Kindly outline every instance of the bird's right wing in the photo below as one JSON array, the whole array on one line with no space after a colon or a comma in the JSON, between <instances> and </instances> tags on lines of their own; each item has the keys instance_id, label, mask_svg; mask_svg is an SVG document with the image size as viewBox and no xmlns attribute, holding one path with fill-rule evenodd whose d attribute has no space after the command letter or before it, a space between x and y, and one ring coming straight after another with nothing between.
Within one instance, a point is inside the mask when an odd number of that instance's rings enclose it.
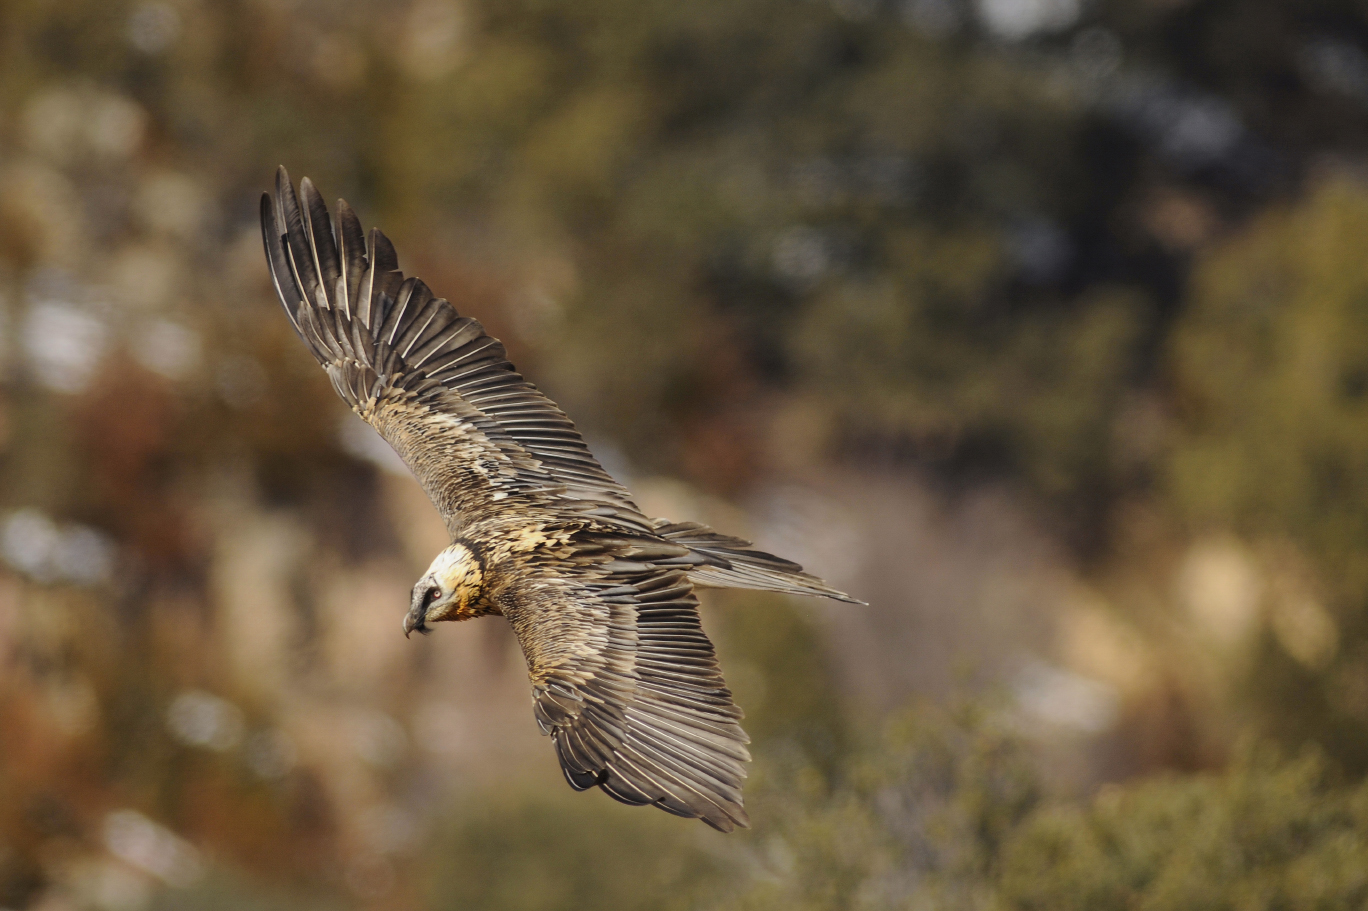
<instances>
[{"instance_id":1,"label":"bird's right wing","mask_svg":"<svg viewBox=\"0 0 1368 911\"><path fill-rule=\"evenodd\" d=\"M712 645L701 628L697 599L684 572L677 568L628 567L596 581L565 588L539 586L520 594L515 605L504 611L525 653L533 686L535 715L544 732L552 736L566 780L578 791L597 786L616 799L634 805L652 804L677 815L699 819L724 832L749 825L741 794L748 739L738 722L741 715L723 681Z\"/></svg>"},{"instance_id":2,"label":"bird's right wing","mask_svg":"<svg viewBox=\"0 0 1368 911\"><path fill-rule=\"evenodd\" d=\"M423 281L401 274L393 247L377 229L367 239L353 211L340 201L336 226L316 189L306 177L301 185L302 206L284 169L279 169L275 199L264 193L261 208L263 237L274 286L294 328L329 375L339 395L380 432L406 462L442 514L453 536L470 522L502 510L521 499L545 503L578 500L577 507L643 520L630 496L598 463L567 416L549 399L513 369L500 342L486 334L479 321L461 316L447 300L434 297Z\"/></svg>"}]
</instances>

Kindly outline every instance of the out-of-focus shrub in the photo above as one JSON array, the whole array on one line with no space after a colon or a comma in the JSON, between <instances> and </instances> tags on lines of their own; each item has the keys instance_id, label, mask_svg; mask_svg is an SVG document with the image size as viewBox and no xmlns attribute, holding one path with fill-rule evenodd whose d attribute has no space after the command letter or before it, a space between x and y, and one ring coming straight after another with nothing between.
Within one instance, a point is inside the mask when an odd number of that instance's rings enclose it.
<instances>
[{"instance_id":1,"label":"out-of-focus shrub","mask_svg":"<svg viewBox=\"0 0 1368 911\"><path fill-rule=\"evenodd\" d=\"M430 907L442 911L464 911L477 908L504 911L564 911L592 908L613 911L688 909L702 881L712 881L724 866L725 836L661 813L614 804L600 793L576 794L557 790L540 794L504 795L463 806L431 844Z\"/></svg>"},{"instance_id":2,"label":"out-of-focus shrub","mask_svg":"<svg viewBox=\"0 0 1368 911\"><path fill-rule=\"evenodd\" d=\"M1337 180L1322 185L1302 203L1268 215L1214 252L1196 271L1190 308L1173 332L1172 357L1177 428L1166 463L1166 496L1174 511L1191 529L1230 528L1262 548L1256 616L1268 618L1267 632L1250 667L1248 694L1269 730L1294 743L1313 740L1358 771L1368 767L1368 557L1368 323L1368 266L1361 240L1368 232L1368 190L1355 181Z\"/></svg>"},{"instance_id":3,"label":"out-of-focus shrub","mask_svg":"<svg viewBox=\"0 0 1368 911\"><path fill-rule=\"evenodd\" d=\"M997 721L978 709L964 708L950 715L924 707L908 711L888 727L883 736L855 753L835 780L828 782L813 768L783 757L762 761L752 792L755 818L764 824L741 838L747 864L717 907L754 910L776 908L813 909L902 907L914 899L939 908L977 908L991 893L1003 844L1040 799L1038 785L1026 747Z\"/></svg>"},{"instance_id":4,"label":"out-of-focus shrub","mask_svg":"<svg viewBox=\"0 0 1368 911\"><path fill-rule=\"evenodd\" d=\"M1368 786L1339 784L1316 753L1285 761L1271 748L1248 744L1224 773L1158 778L1108 787L1085 805L1044 796L1031 751L1000 712L965 706L955 711L912 709L853 757L842 780L829 787L811 768L765 759L751 797L763 828L738 837L746 864L714 885L718 909L920 909L1060 911L1352 908L1368 899Z\"/></svg>"},{"instance_id":5,"label":"out-of-focus shrub","mask_svg":"<svg viewBox=\"0 0 1368 911\"><path fill-rule=\"evenodd\" d=\"M1150 911L1356 908L1368 900L1368 786L1345 787L1332 784L1323 761L1313 755L1281 763L1273 753L1250 746L1222 774L1172 777L1106 789L1086 808L1045 808L1018 829L1003 855L1000 892L1003 907L1034 911L1128 911L1139 908Z\"/></svg>"}]
</instances>

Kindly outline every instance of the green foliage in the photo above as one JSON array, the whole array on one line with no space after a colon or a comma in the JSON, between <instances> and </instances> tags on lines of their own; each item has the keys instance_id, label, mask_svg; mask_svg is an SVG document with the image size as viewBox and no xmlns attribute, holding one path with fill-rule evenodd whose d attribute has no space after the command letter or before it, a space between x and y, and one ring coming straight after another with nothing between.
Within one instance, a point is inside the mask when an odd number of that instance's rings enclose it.
<instances>
[{"instance_id":1,"label":"green foliage","mask_svg":"<svg viewBox=\"0 0 1368 911\"><path fill-rule=\"evenodd\" d=\"M1345 786L1313 752L1285 761L1270 747L1248 743L1224 772L1109 785L1085 805L1048 797L1041 788L1032 751L997 710L967 704L950 711L916 706L893 720L879 737L851 751L836 779L798 755L781 749L760 754L748 797L757 828L723 837L608 804L533 793L481 800L464 807L451 827L434 842L433 908L554 909L707 908L717 911L928 909L947 911L1264 911L1361 907L1368 894L1368 784Z\"/></svg>"},{"instance_id":2,"label":"green foliage","mask_svg":"<svg viewBox=\"0 0 1368 911\"><path fill-rule=\"evenodd\" d=\"M540 329L558 344L543 352L573 413L612 432L639 461L714 483L726 472L703 456L670 463L663 453L687 451L691 436L742 395L775 387L805 395L820 409L812 428L833 427L832 449L848 439L924 443L942 456L976 446L1019 469L1049 497L1078 497L1106 474L1104 439L1118 388L1133 371L1145 294L1100 289L1066 300L1045 286L1008 308L999 305L1018 268L1003 238L1011 221L1048 223L1078 171L1067 168L1081 123L1077 107L1054 90L1046 73L991 53L929 41L882 11L871 21L847 21L824 4L706 2L685 6L600 0L571 6L530 2L471 4L477 34L451 71L383 106L384 134L413 137L375 150L379 202L399 216L429 210L437 199L527 258L560 261L559 277L538 290L556 304ZM1079 356L1059 371L1060 353Z\"/></svg>"},{"instance_id":3,"label":"green foliage","mask_svg":"<svg viewBox=\"0 0 1368 911\"><path fill-rule=\"evenodd\" d=\"M824 909L901 907L914 900L929 908L968 909L989 907L1003 844L1041 799L1030 757L1019 740L981 710L964 706L951 714L923 707L908 711L888 725L882 736L847 757L843 774L829 783L814 767L783 761L763 763L752 794L755 817L765 825L739 839L750 849L749 883L735 888L718 907L759 911L772 908Z\"/></svg>"},{"instance_id":4,"label":"green foliage","mask_svg":"<svg viewBox=\"0 0 1368 911\"><path fill-rule=\"evenodd\" d=\"M1085 806L1048 798L1042 792L1030 750L994 713L967 707L951 713L922 709L910 711L854 756L849 777L829 789L810 769L764 765L754 804L767 829L738 838L749 850L749 868L739 880L733 873L719 909L962 909L966 911L1134 911L1330 909L1361 907L1368 894L1368 784L1339 784L1315 753L1288 762L1267 746L1246 745L1228 769L1218 774L1171 777L1108 786Z\"/></svg>"},{"instance_id":5,"label":"green foliage","mask_svg":"<svg viewBox=\"0 0 1368 911\"><path fill-rule=\"evenodd\" d=\"M264 885L247 878L222 871L217 872L192 887L155 892L147 906L147 911L342 911L349 905L337 899Z\"/></svg>"},{"instance_id":6,"label":"green foliage","mask_svg":"<svg viewBox=\"0 0 1368 911\"><path fill-rule=\"evenodd\" d=\"M429 908L456 911L475 908L504 911L564 911L593 908L608 911L686 908L698 885L721 870L722 836L662 815L615 804L599 793L578 795L557 790L551 793L502 796L461 807L431 846Z\"/></svg>"},{"instance_id":7,"label":"green foliage","mask_svg":"<svg viewBox=\"0 0 1368 911\"><path fill-rule=\"evenodd\" d=\"M787 599L759 592L735 592L718 599L723 603L720 656L728 681L746 715L744 725L753 738L779 752L790 751L827 775L833 774L848 749L850 719L817 630L801 608L797 608Z\"/></svg>"},{"instance_id":8,"label":"green foliage","mask_svg":"<svg viewBox=\"0 0 1368 911\"><path fill-rule=\"evenodd\" d=\"M1232 523L1253 533L1291 533L1329 562L1326 582L1346 598L1368 599L1368 559L1360 545L1368 534L1368 330L1368 269L1359 242L1368 230L1368 192L1355 182L1336 181L1323 185L1299 207L1266 215L1255 227L1215 252L1195 273L1191 305L1173 338L1173 367L1185 430L1171 457L1173 502L1194 522Z\"/></svg>"},{"instance_id":9,"label":"green foliage","mask_svg":"<svg viewBox=\"0 0 1368 911\"><path fill-rule=\"evenodd\" d=\"M1190 308L1174 330L1171 353L1179 422L1167 459L1167 495L1174 510L1193 527L1230 527L1256 540L1291 543L1314 566L1312 596L1323 599L1342 647L1317 661L1296 660L1274 642L1266 643L1252 669L1249 696L1262 709L1267 728L1294 742L1316 740L1357 771L1368 767L1368 705L1362 695L1368 680L1362 640L1368 624L1368 420L1368 271L1359 242L1368 230L1368 191L1355 182L1327 181L1300 205L1270 214L1212 254L1196 271Z\"/></svg>"},{"instance_id":10,"label":"green foliage","mask_svg":"<svg viewBox=\"0 0 1368 911\"><path fill-rule=\"evenodd\" d=\"M1323 762L1312 755L1282 763L1273 754L1250 747L1223 774L1163 779L1107 789L1088 808L1049 809L1035 815L1017 831L1002 860L1001 893L1004 907L1033 911L1102 911L1140 909L1146 911L1315 909L1360 908L1368 898L1368 786L1347 787L1332 785Z\"/></svg>"}]
</instances>

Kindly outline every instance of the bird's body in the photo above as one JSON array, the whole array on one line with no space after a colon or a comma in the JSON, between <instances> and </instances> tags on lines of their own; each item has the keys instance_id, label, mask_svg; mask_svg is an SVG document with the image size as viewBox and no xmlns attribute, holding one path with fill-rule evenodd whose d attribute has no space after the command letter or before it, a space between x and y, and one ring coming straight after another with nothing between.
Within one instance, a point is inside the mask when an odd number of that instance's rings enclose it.
<instances>
[{"instance_id":1,"label":"bird's body","mask_svg":"<svg viewBox=\"0 0 1368 911\"><path fill-rule=\"evenodd\" d=\"M512 369L502 345L415 279L401 276L392 246L378 230L366 239L353 212L340 201L337 226L308 179L301 184L302 206L283 168L277 178L277 198L262 197L263 236L275 288L293 324L347 403L388 441L412 471L446 521L452 540L415 587L403 630L427 632L431 623L497 614L507 618L527 659L537 721L553 739L566 778L577 790L597 786L626 803L651 804L726 831L749 824L740 797L748 739L700 622L694 586L748 588L853 600L793 564L698 524L649 518L597 461L561 410Z\"/></svg>"}]
</instances>

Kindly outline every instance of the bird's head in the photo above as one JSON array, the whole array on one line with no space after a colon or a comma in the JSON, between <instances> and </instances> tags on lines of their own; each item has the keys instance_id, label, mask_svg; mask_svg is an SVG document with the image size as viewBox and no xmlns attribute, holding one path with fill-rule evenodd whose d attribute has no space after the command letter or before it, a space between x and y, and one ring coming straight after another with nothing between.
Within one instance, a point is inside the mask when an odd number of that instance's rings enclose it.
<instances>
[{"instance_id":1,"label":"bird's head","mask_svg":"<svg viewBox=\"0 0 1368 911\"><path fill-rule=\"evenodd\" d=\"M467 619L477 615L476 605L483 595L483 565L477 554L465 544L454 543L438 554L427 571L413 589L411 608L403 622L406 637L414 630L424 633L430 632L428 623Z\"/></svg>"}]
</instances>

